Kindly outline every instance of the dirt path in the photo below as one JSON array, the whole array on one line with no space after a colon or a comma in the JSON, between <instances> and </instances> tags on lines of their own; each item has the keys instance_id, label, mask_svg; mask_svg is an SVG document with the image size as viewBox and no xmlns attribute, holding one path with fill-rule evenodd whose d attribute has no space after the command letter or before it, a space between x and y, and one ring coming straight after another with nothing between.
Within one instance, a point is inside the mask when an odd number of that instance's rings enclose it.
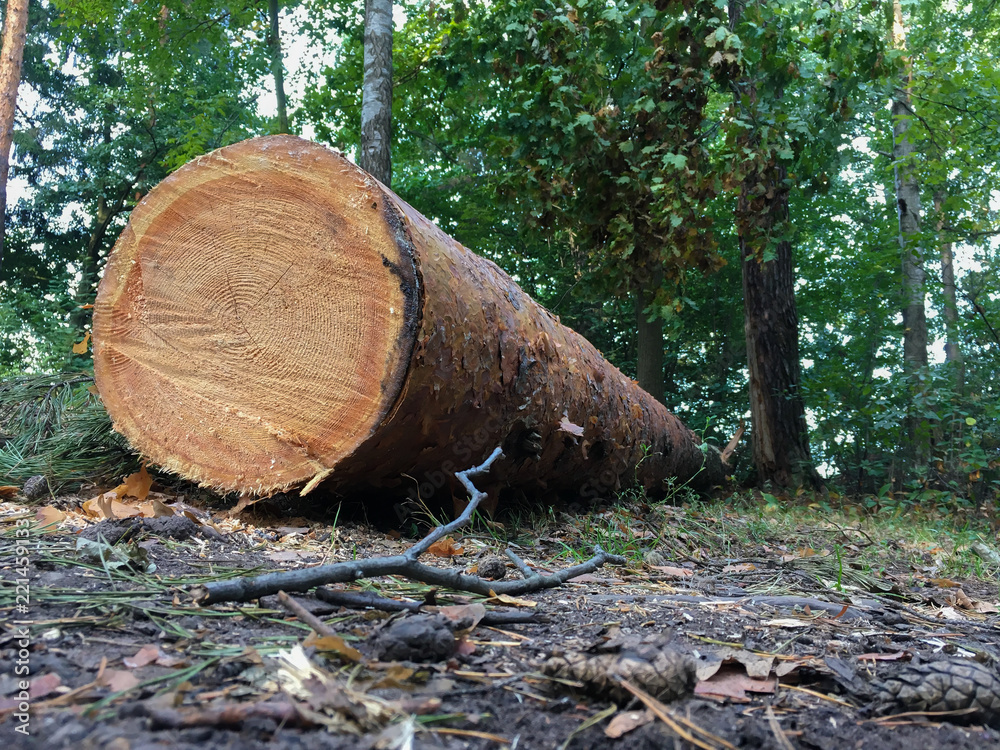
<instances>
[{"instance_id":1,"label":"dirt path","mask_svg":"<svg viewBox=\"0 0 1000 750\"><path fill-rule=\"evenodd\" d=\"M407 544L361 526L330 529L298 522L226 530L178 523L136 533L113 548L133 551L119 560L95 532L96 523L87 532L97 557L76 551L79 537L69 528L56 534L17 536L18 521L33 518L34 509L0 505L3 631L0 635L0 738L18 748L254 748L258 747L361 748L853 748L1000 748L1000 733L978 725L961 726L936 716L885 717L891 706L873 710L887 680L916 664L963 659L992 666L1000 656L996 614L975 612L992 590L972 580L941 606L913 599L904 609L842 581L839 594L815 583L829 573L829 563L791 563L777 554L694 563L675 556L601 570L565 586L509 602L487 602L487 607L534 613L539 622L474 628L452 657L428 664L355 662L354 647L367 655L372 634L387 625L384 612L341 610L306 594L296 597L344 639L310 644L310 630L268 596L258 602L197 608L186 593L193 584L257 569L300 567L325 560L398 553ZM650 646L686 654L699 677L696 692L666 704L661 717L602 688L586 672L564 675L544 666L553 653L610 658ZM572 562L556 555L570 547L552 530L520 553L535 565L552 570ZM384 596L421 600L428 587L378 579L368 586ZM469 566L491 541L469 537L464 554L438 564ZM305 641L311 673L298 672L279 656ZM19 682L30 679L28 727L20 717ZM30 598L22 613L18 608L18 579L26 579ZM437 603L482 602L482 597L453 596ZM641 673L617 674L635 682ZM895 583L883 572L884 589Z\"/></svg>"}]
</instances>

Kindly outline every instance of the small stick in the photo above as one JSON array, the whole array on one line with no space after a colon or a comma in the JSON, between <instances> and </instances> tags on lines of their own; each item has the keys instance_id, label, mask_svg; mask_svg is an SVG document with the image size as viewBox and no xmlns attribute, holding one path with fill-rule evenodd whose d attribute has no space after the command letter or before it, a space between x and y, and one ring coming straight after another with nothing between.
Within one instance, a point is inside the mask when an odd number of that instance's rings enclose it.
<instances>
[{"instance_id":1,"label":"small stick","mask_svg":"<svg viewBox=\"0 0 1000 750\"><path fill-rule=\"evenodd\" d=\"M336 636L337 634L317 617L310 612L299 602L287 594L283 591L279 591L277 595L279 602L302 622L310 627L320 636Z\"/></svg>"}]
</instances>

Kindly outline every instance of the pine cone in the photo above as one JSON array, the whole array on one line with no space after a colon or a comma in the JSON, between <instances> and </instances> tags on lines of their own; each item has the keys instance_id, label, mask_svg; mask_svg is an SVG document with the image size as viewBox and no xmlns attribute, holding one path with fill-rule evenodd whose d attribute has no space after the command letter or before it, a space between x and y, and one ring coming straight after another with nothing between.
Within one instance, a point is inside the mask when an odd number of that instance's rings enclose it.
<instances>
[{"instance_id":1,"label":"pine cone","mask_svg":"<svg viewBox=\"0 0 1000 750\"><path fill-rule=\"evenodd\" d=\"M981 722L1000 727L1000 678L993 671L978 663L966 660L948 660L925 663L906 667L892 677L884 681L880 687L879 697L883 702L900 706L905 710L936 712L974 709L974 712L956 717L961 721Z\"/></svg>"}]
</instances>

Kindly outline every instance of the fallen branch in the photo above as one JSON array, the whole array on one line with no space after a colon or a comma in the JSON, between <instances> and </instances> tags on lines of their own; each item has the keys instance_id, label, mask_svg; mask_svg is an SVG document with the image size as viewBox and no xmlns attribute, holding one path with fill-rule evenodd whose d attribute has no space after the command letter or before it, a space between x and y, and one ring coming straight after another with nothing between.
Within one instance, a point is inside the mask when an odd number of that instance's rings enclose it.
<instances>
[{"instance_id":1,"label":"fallen branch","mask_svg":"<svg viewBox=\"0 0 1000 750\"><path fill-rule=\"evenodd\" d=\"M504 455L499 446L481 465L454 474L470 494L470 501L461 515L450 523L436 528L401 555L375 557L361 560L341 562L299 570L275 572L251 578L239 578L192 587L190 594L196 603L203 605L226 601L247 601L274 594L281 590L303 592L322 585L351 582L359 579L391 575L397 575L428 584L485 595L496 594L518 595L539 590L558 587L572 578L593 572L606 563L625 565L624 557L607 553L597 545L594 549L594 556L582 563L550 575L542 575L534 571L511 550L505 552L525 577L519 581L488 581L479 577L425 565L418 560L435 542L468 524L477 506L488 495L474 486L471 478L488 473L492 463Z\"/></svg>"}]
</instances>

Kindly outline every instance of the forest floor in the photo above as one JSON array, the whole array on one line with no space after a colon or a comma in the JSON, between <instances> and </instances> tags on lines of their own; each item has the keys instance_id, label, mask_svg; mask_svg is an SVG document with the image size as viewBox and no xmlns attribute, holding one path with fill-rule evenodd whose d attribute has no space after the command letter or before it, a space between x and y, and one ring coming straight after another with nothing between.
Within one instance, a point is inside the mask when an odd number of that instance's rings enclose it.
<instances>
[{"instance_id":1,"label":"forest floor","mask_svg":"<svg viewBox=\"0 0 1000 750\"><path fill-rule=\"evenodd\" d=\"M479 611L514 610L537 621L476 627L459 635L455 653L428 663L373 658L373 636L401 617L377 609L349 610L303 593L294 596L341 637L321 639L273 597L198 607L189 593L207 581L402 552L413 540L354 521L270 515L259 505L232 517L187 498L153 492L146 499L144 521L108 520L138 510L76 496L47 499L42 506L16 498L0 504L0 741L21 748L346 748L950 748L1000 747L1000 732L981 724L997 720L997 713L933 715L887 702L885 687L897 676L927 663L982 663L995 675L1000 656L997 567L971 551L996 550L996 536L987 526L936 519L933 513L868 516L819 504L775 505L750 497L679 506L632 501L590 511L527 513L494 524L479 520L427 563L473 570L485 553L500 553L508 543L537 570L554 571L585 559L595 543L626 558L553 589L504 598L437 591L435 603ZM675 700L623 654L649 654L651 648L689 661L698 683ZM431 587L397 578L377 578L344 587L394 599L425 600ZM621 679L645 689L641 701L621 688Z\"/></svg>"}]
</instances>

